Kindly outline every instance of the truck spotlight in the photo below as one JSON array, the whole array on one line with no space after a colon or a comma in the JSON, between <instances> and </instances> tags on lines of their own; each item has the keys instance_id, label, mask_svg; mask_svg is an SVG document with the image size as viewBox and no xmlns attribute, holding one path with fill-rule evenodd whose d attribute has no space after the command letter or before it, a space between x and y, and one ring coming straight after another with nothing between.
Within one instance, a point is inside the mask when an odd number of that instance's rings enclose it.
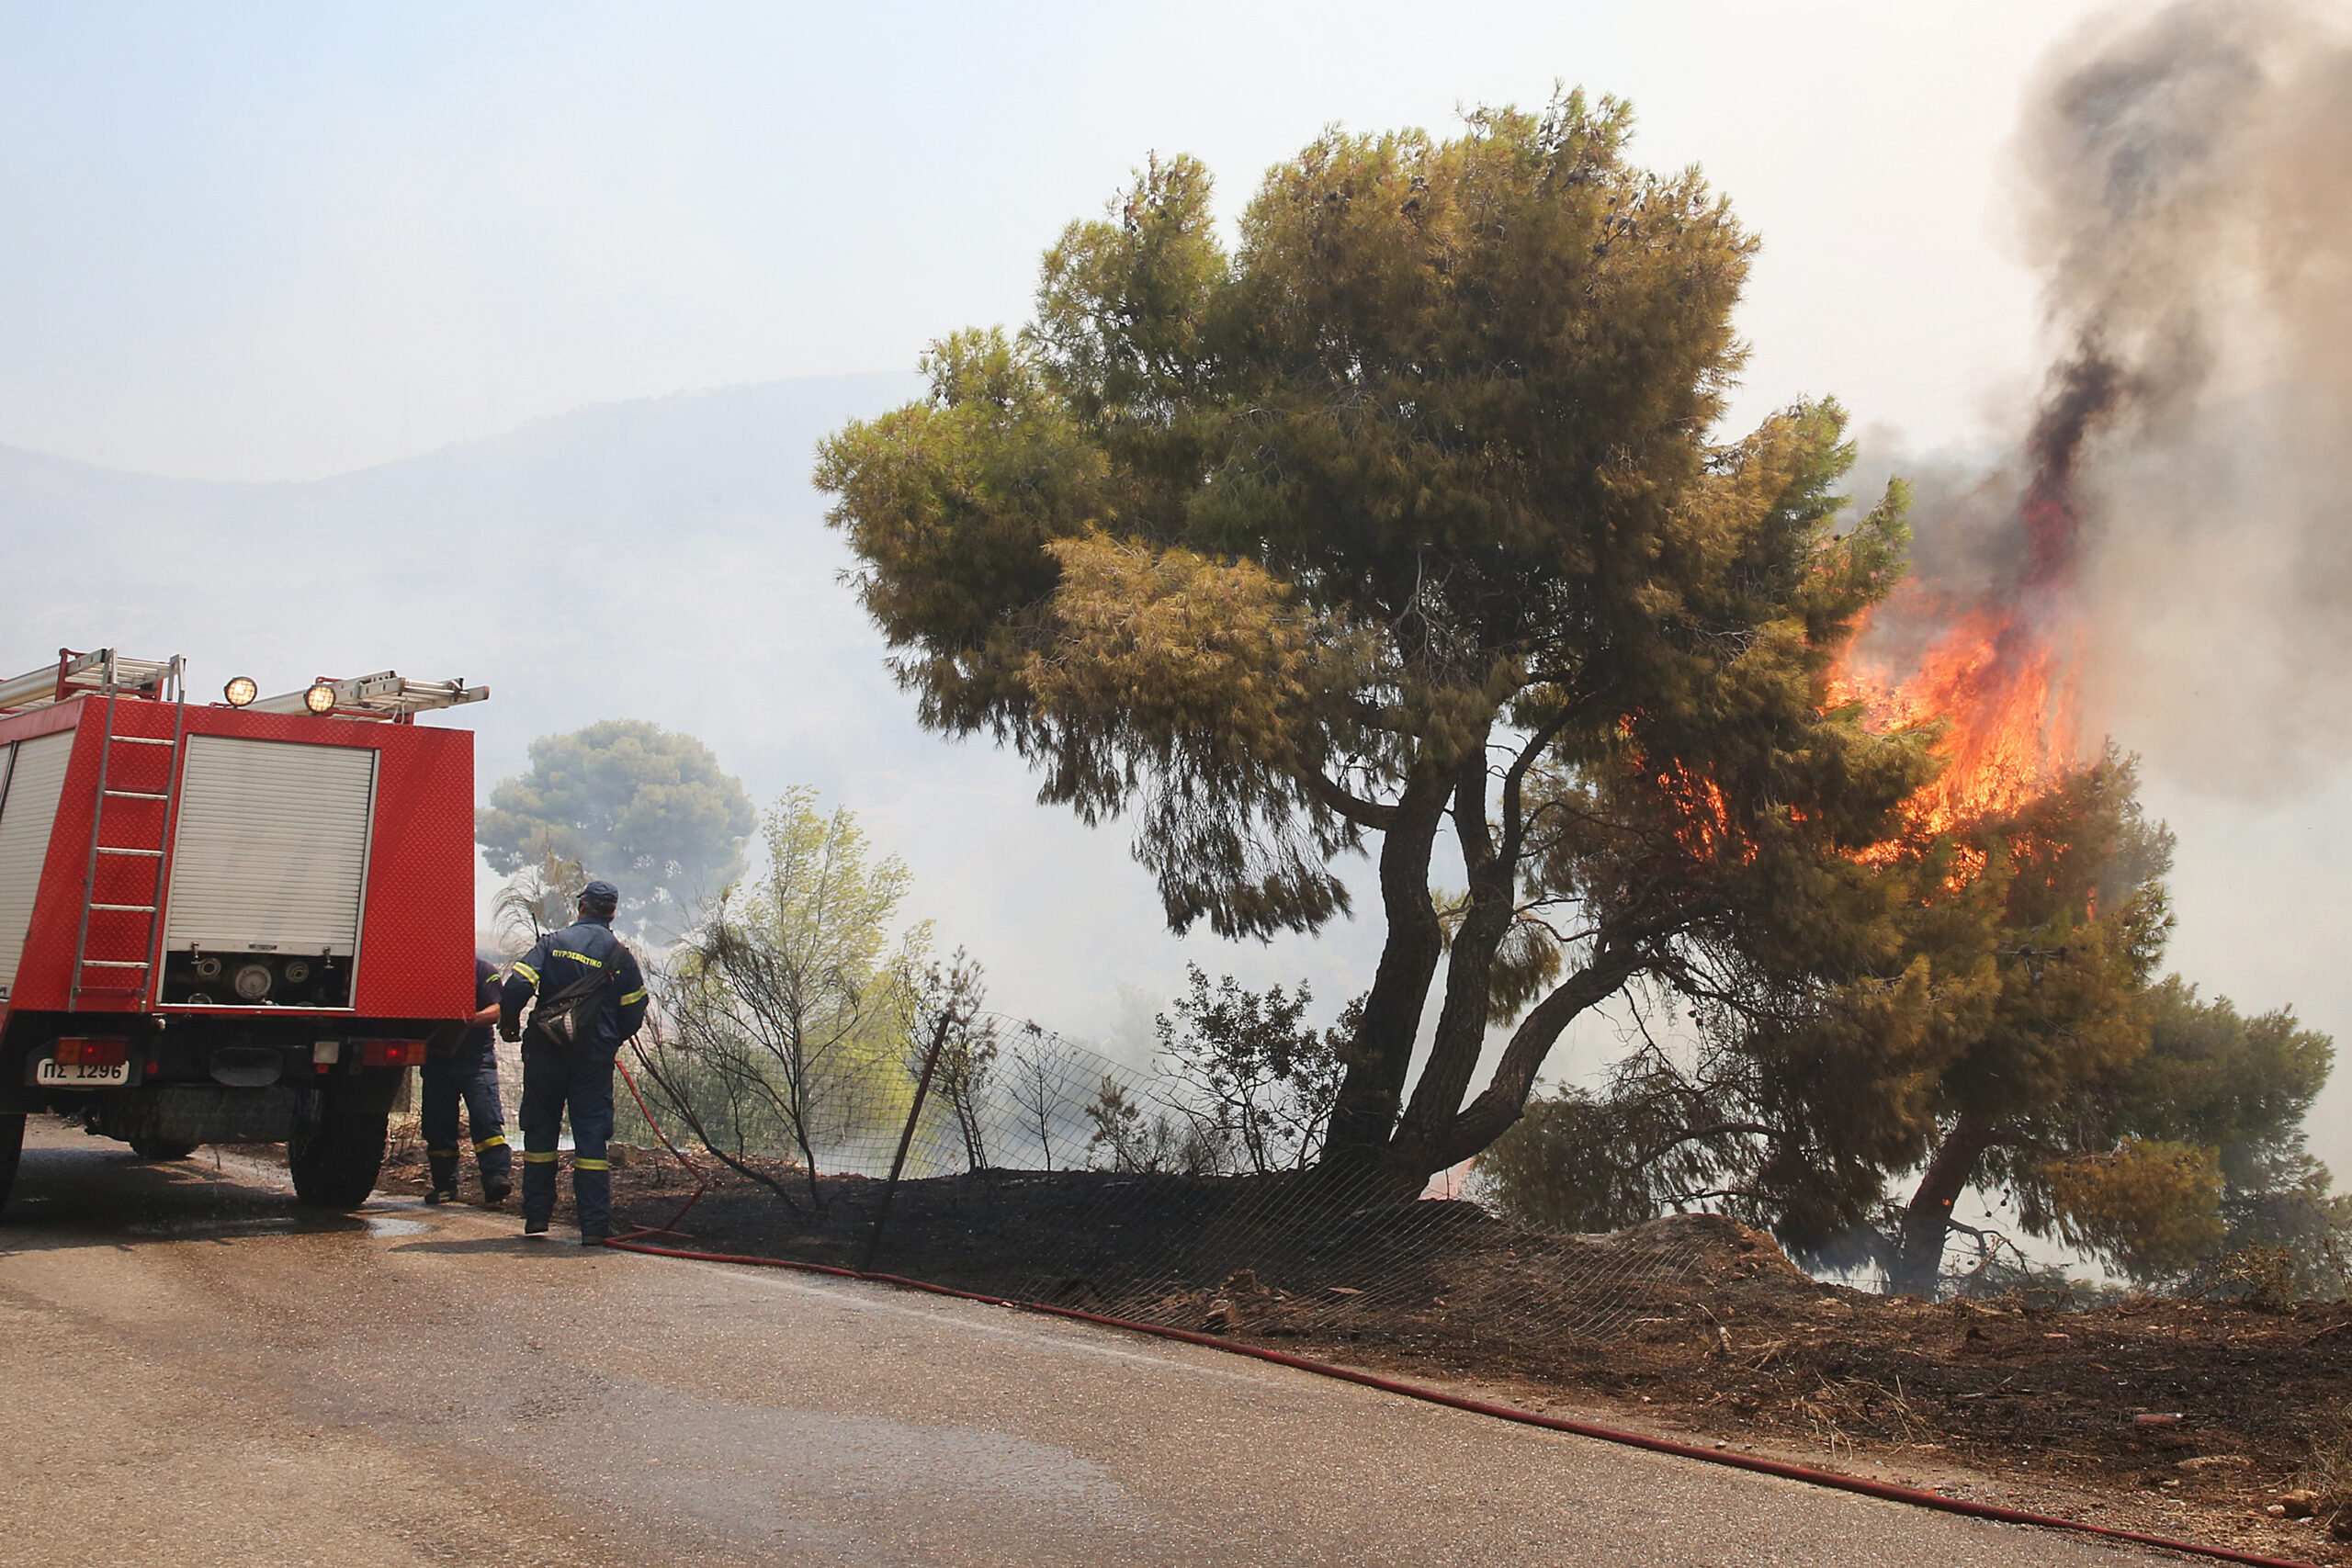
<instances>
[{"instance_id":1,"label":"truck spotlight","mask_svg":"<svg viewBox=\"0 0 2352 1568\"><path fill-rule=\"evenodd\" d=\"M316 715L326 715L333 712L337 703L336 690L333 682L322 678L306 690L303 700L307 709Z\"/></svg>"},{"instance_id":2,"label":"truck spotlight","mask_svg":"<svg viewBox=\"0 0 2352 1568\"><path fill-rule=\"evenodd\" d=\"M231 679L223 687L223 696L229 706L240 708L246 706L254 701L258 694L257 684L252 678L243 675Z\"/></svg>"},{"instance_id":3,"label":"truck spotlight","mask_svg":"<svg viewBox=\"0 0 2352 1568\"><path fill-rule=\"evenodd\" d=\"M252 963L240 967L232 977L232 987L238 996L247 1002L257 1002L268 996L274 977L268 966L260 963Z\"/></svg>"}]
</instances>

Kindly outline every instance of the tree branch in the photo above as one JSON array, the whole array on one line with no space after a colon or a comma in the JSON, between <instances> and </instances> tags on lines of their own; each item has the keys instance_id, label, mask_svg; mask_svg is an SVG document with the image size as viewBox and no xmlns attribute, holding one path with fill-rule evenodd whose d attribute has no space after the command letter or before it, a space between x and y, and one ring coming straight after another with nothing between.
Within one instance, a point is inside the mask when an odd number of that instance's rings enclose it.
<instances>
[{"instance_id":1,"label":"tree branch","mask_svg":"<svg viewBox=\"0 0 2352 1568\"><path fill-rule=\"evenodd\" d=\"M1385 831L1394 824L1397 807L1365 800L1352 794L1317 770L1308 769L1297 775L1313 801L1358 826L1375 831Z\"/></svg>"},{"instance_id":2,"label":"tree branch","mask_svg":"<svg viewBox=\"0 0 2352 1568\"><path fill-rule=\"evenodd\" d=\"M1515 865L1519 860L1530 821L1523 810L1524 782L1535 761L1565 728L1577 709L1572 706L1564 709L1536 730L1505 773L1502 795L1503 858Z\"/></svg>"},{"instance_id":3,"label":"tree branch","mask_svg":"<svg viewBox=\"0 0 2352 1568\"><path fill-rule=\"evenodd\" d=\"M1637 1165L1647 1165L1684 1144L1736 1134L1765 1137L1777 1136L1777 1130L1761 1122L1726 1122L1706 1126L1683 1130L1655 1146L1640 1151L1633 1162Z\"/></svg>"},{"instance_id":4,"label":"tree branch","mask_svg":"<svg viewBox=\"0 0 2352 1568\"><path fill-rule=\"evenodd\" d=\"M1481 885L1489 879L1480 874L1496 858L1492 832L1487 815L1487 761L1483 747L1465 756L1454 790L1453 813L1457 839L1471 882L1473 902L1476 901Z\"/></svg>"}]
</instances>

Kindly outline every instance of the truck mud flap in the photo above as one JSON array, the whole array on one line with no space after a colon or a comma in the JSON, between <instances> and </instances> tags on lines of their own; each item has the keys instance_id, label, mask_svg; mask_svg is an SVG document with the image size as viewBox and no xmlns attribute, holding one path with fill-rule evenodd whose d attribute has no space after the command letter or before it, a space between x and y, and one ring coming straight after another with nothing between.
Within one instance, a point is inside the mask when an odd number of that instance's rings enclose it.
<instances>
[{"instance_id":1,"label":"truck mud flap","mask_svg":"<svg viewBox=\"0 0 2352 1568\"><path fill-rule=\"evenodd\" d=\"M111 1138L180 1144L236 1143L281 1143L291 1139L303 1122L317 1118L316 1091L283 1088L233 1088L214 1084L176 1084L152 1087L118 1100L111 1096L94 1118L94 1131Z\"/></svg>"}]
</instances>

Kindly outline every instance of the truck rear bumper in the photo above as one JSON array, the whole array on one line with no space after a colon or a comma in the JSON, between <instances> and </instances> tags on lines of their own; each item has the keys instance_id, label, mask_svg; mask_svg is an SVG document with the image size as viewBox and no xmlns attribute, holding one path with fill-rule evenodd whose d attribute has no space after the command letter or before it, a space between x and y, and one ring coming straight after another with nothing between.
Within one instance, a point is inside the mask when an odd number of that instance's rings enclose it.
<instances>
[{"instance_id":1,"label":"truck rear bumper","mask_svg":"<svg viewBox=\"0 0 2352 1568\"><path fill-rule=\"evenodd\" d=\"M302 1125L317 1122L321 1094L315 1089L286 1088L234 1088L215 1084L164 1084L91 1096L85 1114L91 1132L111 1138L175 1144L243 1143L282 1143L293 1138Z\"/></svg>"},{"instance_id":2,"label":"truck rear bumper","mask_svg":"<svg viewBox=\"0 0 2352 1568\"><path fill-rule=\"evenodd\" d=\"M0 1111L60 1112L104 1136L159 1144L289 1142L334 1116L389 1110L408 1069L435 1038L457 1039L464 1021L304 1017L158 1021L135 1016L118 1021L63 1014L9 1014L0 1043ZM78 1043L83 1061L105 1064L114 1083L60 1083L52 1070L67 1043ZM94 1041L111 1052L92 1059L86 1053Z\"/></svg>"}]
</instances>

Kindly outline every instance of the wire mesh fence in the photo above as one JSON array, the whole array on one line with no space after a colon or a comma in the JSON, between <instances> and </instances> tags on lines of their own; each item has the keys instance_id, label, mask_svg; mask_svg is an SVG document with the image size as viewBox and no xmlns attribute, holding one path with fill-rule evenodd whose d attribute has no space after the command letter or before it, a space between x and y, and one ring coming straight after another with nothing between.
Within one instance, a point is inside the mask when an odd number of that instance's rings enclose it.
<instances>
[{"instance_id":1,"label":"wire mesh fence","mask_svg":"<svg viewBox=\"0 0 2352 1568\"><path fill-rule=\"evenodd\" d=\"M1594 1356L1685 1307L1707 1259L1740 1251L1738 1227L1698 1215L1609 1235L1550 1235L1505 1223L1479 1203L1475 1171L1424 1183L1317 1160L1317 1118L1285 1100L1284 1085L1137 1068L1030 1023L978 1013L940 1026L902 1054L839 1052L821 1063L730 1058L655 1029L632 1047L630 1061L661 1131L624 1100L620 1137L650 1145L665 1132L699 1157L706 1151L760 1190L759 1247L772 1256L884 1272L1182 1329L1327 1342L1383 1341L1426 1358L1488 1367Z\"/></svg>"}]
</instances>

